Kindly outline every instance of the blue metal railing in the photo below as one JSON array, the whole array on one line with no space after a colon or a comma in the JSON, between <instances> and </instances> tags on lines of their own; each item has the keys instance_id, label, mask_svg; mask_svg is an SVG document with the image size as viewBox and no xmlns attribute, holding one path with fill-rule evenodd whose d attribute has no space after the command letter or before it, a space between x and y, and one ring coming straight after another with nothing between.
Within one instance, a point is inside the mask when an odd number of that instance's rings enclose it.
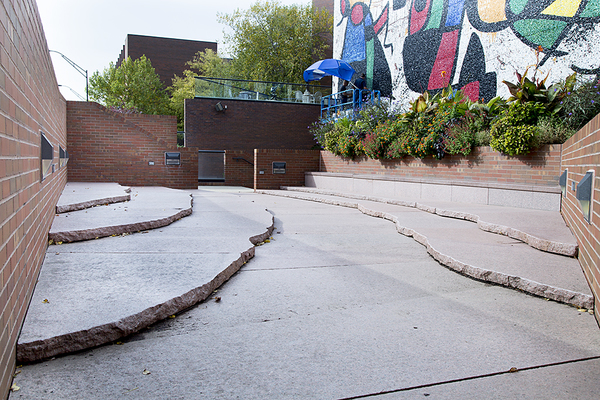
<instances>
[{"instance_id":1,"label":"blue metal railing","mask_svg":"<svg viewBox=\"0 0 600 400\"><path fill-rule=\"evenodd\" d=\"M374 105L380 103L380 91L376 90L361 89L351 89L325 96L321 100L321 119L324 120L343 118L355 119L359 111L366 105Z\"/></svg>"}]
</instances>

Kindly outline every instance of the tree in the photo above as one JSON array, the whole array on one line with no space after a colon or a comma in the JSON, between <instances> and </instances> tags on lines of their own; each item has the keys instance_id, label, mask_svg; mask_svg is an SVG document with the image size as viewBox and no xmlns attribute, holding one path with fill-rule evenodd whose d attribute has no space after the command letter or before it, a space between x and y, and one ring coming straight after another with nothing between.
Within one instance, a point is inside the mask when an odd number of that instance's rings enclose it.
<instances>
[{"instance_id":1,"label":"tree","mask_svg":"<svg viewBox=\"0 0 600 400\"><path fill-rule=\"evenodd\" d=\"M231 70L231 66L228 60L224 59L211 49L205 49L205 51L196 53L193 59L185 64L191 68L183 71L183 77L175 76L172 81L172 86L167 89L171 92L170 105L178 117L178 121L180 121L180 129L183 130L182 124L184 111L184 100L203 94L197 92L199 88L196 83L194 77L199 75L203 76L214 77L229 78L233 76L233 72Z\"/></svg>"},{"instance_id":2,"label":"tree","mask_svg":"<svg viewBox=\"0 0 600 400\"><path fill-rule=\"evenodd\" d=\"M316 60L323 58L328 47L327 40L332 34L333 20L330 14L325 10L306 5L297 5L285 6L276 1L268 1L263 2L259 1L246 10L238 9L231 14L218 14L218 21L230 27L230 33L224 32L224 40L231 55L231 69L239 78L290 83L303 83L303 71Z\"/></svg>"},{"instance_id":3,"label":"tree","mask_svg":"<svg viewBox=\"0 0 600 400\"><path fill-rule=\"evenodd\" d=\"M89 95L91 100L97 101L109 107L116 107L124 109L134 109L145 114L174 114L170 108L168 95L164 89L163 85L151 64L150 60L143 56L133 62L129 56L118 68L111 62L101 75L97 70L90 79Z\"/></svg>"},{"instance_id":4,"label":"tree","mask_svg":"<svg viewBox=\"0 0 600 400\"><path fill-rule=\"evenodd\" d=\"M283 6L277 1L267 1L263 3L258 2L245 11L239 9L230 15L218 15L219 21L231 27L231 33L225 35L225 43L229 45L231 59L225 59L210 49L197 53L193 60L186 62L190 69L184 71L183 77L174 77L172 85L169 89L171 93L171 105L182 126L185 99L192 98L197 95L203 95L203 85L195 81L194 76L259 80L289 83L303 83L303 71L316 60L323 58L328 47L328 38L332 36L333 19L326 10L301 5Z\"/></svg>"}]
</instances>

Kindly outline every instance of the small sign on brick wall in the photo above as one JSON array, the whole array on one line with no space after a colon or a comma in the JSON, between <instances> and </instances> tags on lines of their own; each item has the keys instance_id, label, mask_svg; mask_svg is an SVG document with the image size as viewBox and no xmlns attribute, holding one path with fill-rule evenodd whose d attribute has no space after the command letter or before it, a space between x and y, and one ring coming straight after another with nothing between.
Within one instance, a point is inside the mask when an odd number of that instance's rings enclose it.
<instances>
[{"instance_id":1,"label":"small sign on brick wall","mask_svg":"<svg viewBox=\"0 0 600 400\"><path fill-rule=\"evenodd\" d=\"M165 152L165 165L181 165L181 153L177 152Z\"/></svg>"},{"instance_id":2,"label":"small sign on brick wall","mask_svg":"<svg viewBox=\"0 0 600 400\"><path fill-rule=\"evenodd\" d=\"M286 172L286 162L273 162L272 165L273 174L285 174Z\"/></svg>"}]
</instances>

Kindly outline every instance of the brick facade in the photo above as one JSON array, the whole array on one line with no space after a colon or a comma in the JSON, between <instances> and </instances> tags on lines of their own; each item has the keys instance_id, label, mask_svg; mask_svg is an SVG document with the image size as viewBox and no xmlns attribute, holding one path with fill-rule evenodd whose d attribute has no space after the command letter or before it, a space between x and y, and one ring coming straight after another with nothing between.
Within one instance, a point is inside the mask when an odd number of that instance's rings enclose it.
<instances>
[{"instance_id":1,"label":"brick facade","mask_svg":"<svg viewBox=\"0 0 600 400\"><path fill-rule=\"evenodd\" d=\"M316 150L300 150L278 149L254 149L254 189L278 189L282 186L304 186L305 178L305 172L317 171L319 167L320 155L320 151ZM273 166L274 162L286 162L286 170L284 174L278 173L274 173Z\"/></svg>"},{"instance_id":2,"label":"brick facade","mask_svg":"<svg viewBox=\"0 0 600 400\"><path fill-rule=\"evenodd\" d=\"M59 165L59 148L67 149L65 101L59 91L36 3L32 0L6 0L0 6L0 232L0 398L5 399L8 395L15 366L15 352L18 335L26 313L44 257L47 244L47 235L54 217L55 206L66 182L67 176L66 168ZM41 179L41 132L53 147L53 157L49 175Z\"/></svg>"},{"instance_id":3,"label":"brick facade","mask_svg":"<svg viewBox=\"0 0 600 400\"><path fill-rule=\"evenodd\" d=\"M562 200L562 215L576 237L579 245L579 254L578 258L594 295L595 303L594 309L596 318L600 323L600 188L600 115L598 115L580 131L562 145L561 172L567 168L568 174L566 195ZM575 196L576 192L571 189L572 183L579 183L587 171L591 169L595 170L595 177L592 210L592 215L589 223L583 219L580 205Z\"/></svg>"},{"instance_id":4,"label":"brick facade","mask_svg":"<svg viewBox=\"0 0 600 400\"><path fill-rule=\"evenodd\" d=\"M225 182L222 184L229 186L234 186L253 187L254 183L254 150L251 149L247 150L229 150L225 151Z\"/></svg>"},{"instance_id":5,"label":"brick facade","mask_svg":"<svg viewBox=\"0 0 600 400\"><path fill-rule=\"evenodd\" d=\"M478 147L468 157L447 155L441 161L428 157L422 160L409 157L397 160L375 160L364 157L356 160L345 159L338 157L326 151L321 152L322 159L320 172L349 173L355 174L393 176L406 178L431 179L527 186L557 186L560 173L560 163L561 147L556 145L550 145L524 156L514 157L509 157L494 151L489 147Z\"/></svg>"},{"instance_id":6,"label":"brick facade","mask_svg":"<svg viewBox=\"0 0 600 400\"><path fill-rule=\"evenodd\" d=\"M131 186L162 186L181 189L190 189L197 188L198 170L198 160L197 149L177 148L176 141L176 116L131 115L112 112L97 103L68 101L67 106L67 120L68 142L70 157L68 173L68 181L81 182L117 182L122 185ZM181 166L165 165L165 152L181 152Z\"/></svg>"},{"instance_id":7,"label":"brick facade","mask_svg":"<svg viewBox=\"0 0 600 400\"><path fill-rule=\"evenodd\" d=\"M184 70L189 68L186 64L187 61L191 61L196 53L209 49L217 52L217 43L190 40L158 37L128 34L117 63L117 67L125 58L129 57L133 60L137 59L144 55L151 61L152 65L166 87L173 85L172 84L173 75L182 76Z\"/></svg>"},{"instance_id":8,"label":"brick facade","mask_svg":"<svg viewBox=\"0 0 600 400\"><path fill-rule=\"evenodd\" d=\"M320 106L316 104L293 103L204 98L186 99L185 106L185 121L186 145L203 150L239 150L259 148L280 149L312 149L316 143L308 127L320 117ZM215 105L218 101L227 106L227 110L220 112L216 111Z\"/></svg>"}]
</instances>

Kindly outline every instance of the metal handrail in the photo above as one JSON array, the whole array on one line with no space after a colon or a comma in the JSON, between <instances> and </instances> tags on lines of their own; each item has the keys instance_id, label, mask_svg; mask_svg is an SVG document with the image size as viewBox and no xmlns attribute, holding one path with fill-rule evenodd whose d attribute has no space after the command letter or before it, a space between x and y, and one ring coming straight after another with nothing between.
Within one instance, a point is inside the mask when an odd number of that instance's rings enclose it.
<instances>
[{"instance_id":1,"label":"metal handrail","mask_svg":"<svg viewBox=\"0 0 600 400\"><path fill-rule=\"evenodd\" d=\"M351 113L351 119L355 119L358 112L367 104L380 104L380 91L376 90L360 89L349 89L344 91L325 96L321 100L321 119L326 120L348 117ZM348 100L349 97L352 100L343 102L344 98Z\"/></svg>"}]
</instances>

